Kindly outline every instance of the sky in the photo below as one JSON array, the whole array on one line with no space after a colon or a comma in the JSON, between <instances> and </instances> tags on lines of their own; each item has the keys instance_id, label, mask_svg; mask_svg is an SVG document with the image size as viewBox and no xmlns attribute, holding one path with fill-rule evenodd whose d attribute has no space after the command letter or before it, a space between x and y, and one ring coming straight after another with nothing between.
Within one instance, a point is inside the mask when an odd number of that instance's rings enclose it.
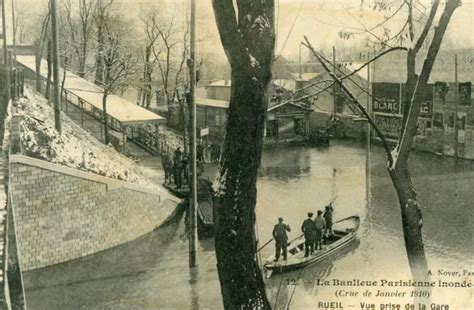
<instances>
[{"instance_id":1,"label":"sky","mask_svg":"<svg viewBox=\"0 0 474 310\"><path fill-rule=\"evenodd\" d=\"M347 40L340 39L338 33L342 31L358 31L353 28L361 29L364 25L369 28L381 22L386 14L390 14L395 8L387 13L367 8L361 9L361 2L373 4L374 0L275 0L276 6L277 41L276 54L281 54L288 58L298 58L299 46L305 34L313 45L320 48L329 48L333 46L348 46L362 39L361 35L356 36L355 39ZM473 48L474 44L473 30L474 0L463 0L463 5L456 10L447 31L449 38L446 48ZM198 50L214 53L222 57L224 56L214 18L210 0L196 0L197 8L197 38L205 38L198 45ZM183 18L191 0L116 0L123 5L122 13L126 16L136 20L140 9L154 5L168 11L176 9ZM48 0L14 0L15 4L19 10L26 9L32 12L40 12L46 8ZM403 22L403 18L393 18L389 23L394 32ZM424 5L429 7L431 0L421 0ZM10 11L10 1L7 0L7 16ZM57 0L59 5L65 0ZM398 3L401 1L393 0Z\"/></svg>"}]
</instances>

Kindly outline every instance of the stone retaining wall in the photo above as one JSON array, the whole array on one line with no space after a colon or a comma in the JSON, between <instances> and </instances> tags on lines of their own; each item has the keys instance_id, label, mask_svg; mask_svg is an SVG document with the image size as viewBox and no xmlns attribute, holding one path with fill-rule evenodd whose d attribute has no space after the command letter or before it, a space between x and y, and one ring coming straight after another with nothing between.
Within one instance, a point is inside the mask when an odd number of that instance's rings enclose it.
<instances>
[{"instance_id":1,"label":"stone retaining wall","mask_svg":"<svg viewBox=\"0 0 474 310\"><path fill-rule=\"evenodd\" d=\"M179 200L166 192L147 189L128 183L20 155L10 155L10 183L11 197L14 209L18 248L21 259L22 270L26 271L56 264L98 252L135 239L155 229L172 216L176 210Z\"/></svg>"}]
</instances>

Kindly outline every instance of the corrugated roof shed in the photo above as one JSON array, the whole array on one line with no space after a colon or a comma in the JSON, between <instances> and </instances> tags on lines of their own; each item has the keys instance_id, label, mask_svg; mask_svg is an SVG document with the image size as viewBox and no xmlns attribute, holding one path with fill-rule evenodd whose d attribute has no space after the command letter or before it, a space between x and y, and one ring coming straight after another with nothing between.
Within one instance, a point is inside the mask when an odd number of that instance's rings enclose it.
<instances>
[{"instance_id":1,"label":"corrugated roof shed","mask_svg":"<svg viewBox=\"0 0 474 310\"><path fill-rule=\"evenodd\" d=\"M153 122L160 122L164 120L164 118L148 110L126 100L119 96L113 95L109 95L107 101L107 114L125 125L130 124L135 124ZM103 89L96 85L76 75L69 71L66 71L65 89L69 92L77 96L101 111L102 111L102 97ZM35 60L35 56L17 56L17 61L34 72L36 71ZM47 70L47 63L44 59L41 64L41 74L43 78L46 78ZM61 69L61 80L63 73Z\"/></svg>"}]
</instances>

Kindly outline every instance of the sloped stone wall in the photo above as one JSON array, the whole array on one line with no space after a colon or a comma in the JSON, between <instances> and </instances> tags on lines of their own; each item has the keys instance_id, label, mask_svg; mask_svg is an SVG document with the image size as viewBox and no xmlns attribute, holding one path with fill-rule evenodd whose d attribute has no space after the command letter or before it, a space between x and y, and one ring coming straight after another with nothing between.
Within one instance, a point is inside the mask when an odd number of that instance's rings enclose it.
<instances>
[{"instance_id":1,"label":"sloped stone wall","mask_svg":"<svg viewBox=\"0 0 474 310\"><path fill-rule=\"evenodd\" d=\"M176 210L179 200L163 190L159 192L145 189L138 186L39 160L19 155L11 155L10 160L10 188L15 218L18 246L23 271L35 269L56 264L98 252L135 239L155 229L168 219Z\"/></svg>"}]
</instances>

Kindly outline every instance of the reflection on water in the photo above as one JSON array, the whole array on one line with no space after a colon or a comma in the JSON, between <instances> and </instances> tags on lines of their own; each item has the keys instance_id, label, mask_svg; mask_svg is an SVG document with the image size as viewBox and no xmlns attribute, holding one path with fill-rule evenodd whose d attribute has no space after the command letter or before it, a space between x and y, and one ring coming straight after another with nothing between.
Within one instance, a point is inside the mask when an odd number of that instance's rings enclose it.
<instances>
[{"instance_id":1,"label":"reflection on water","mask_svg":"<svg viewBox=\"0 0 474 310\"><path fill-rule=\"evenodd\" d=\"M291 228L290 239L299 236L302 222L309 210L315 213L334 198L335 220L356 214L362 218L357 241L323 261L294 272L274 276L266 281L270 301L278 309L284 309L289 303L292 309L310 309L323 298L335 302L334 287L317 286L315 279L371 280L376 279L411 279L403 242L400 212L396 196L385 168L385 156L378 147L372 151L369 186L370 202L366 203L365 149L356 144L335 142L329 149L291 148L275 148L264 152L258 181L257 216L258 234L262 245L270 238L273 226L280 215ZM160 308L183 309L221 309L222 305L212 239L200 240L199 267L190 272L188 267L187 244L184 227L184 219L180 218L166 227L128 244L81 259L49 268L27 273L25 277L27 301L30 309L153 309ZM459 270L460 266L472 266L472 213L474 166L470 163L463 163L459 172L453 174L453 161L426 154L413 153L410 160L413 173L413 181L419 196L424 217L424 237L428 259L432 269ZM457 299L434 288L435 300L458 305L455 309L465 309L462 303L470 299L470 291L457 291ZM263 261L274 252L272 243L261 251ZM298 285L293 285L290 279L297 279Z\"/></svg>"},{"instance_id":2,"label":"reflection on water","mask_svg":"<svg viewBox=\"0 0 474 310\"><path fill-rule=\"evenodd\" d=\"M260 178L268 178L276 180L287 181L291 179L296 178L309 174L311 169L311 157L309 149L295 148L292 149L277 147L268 150L264 153L261 166L258 174Z\"/></svg>"}]
</instances>

